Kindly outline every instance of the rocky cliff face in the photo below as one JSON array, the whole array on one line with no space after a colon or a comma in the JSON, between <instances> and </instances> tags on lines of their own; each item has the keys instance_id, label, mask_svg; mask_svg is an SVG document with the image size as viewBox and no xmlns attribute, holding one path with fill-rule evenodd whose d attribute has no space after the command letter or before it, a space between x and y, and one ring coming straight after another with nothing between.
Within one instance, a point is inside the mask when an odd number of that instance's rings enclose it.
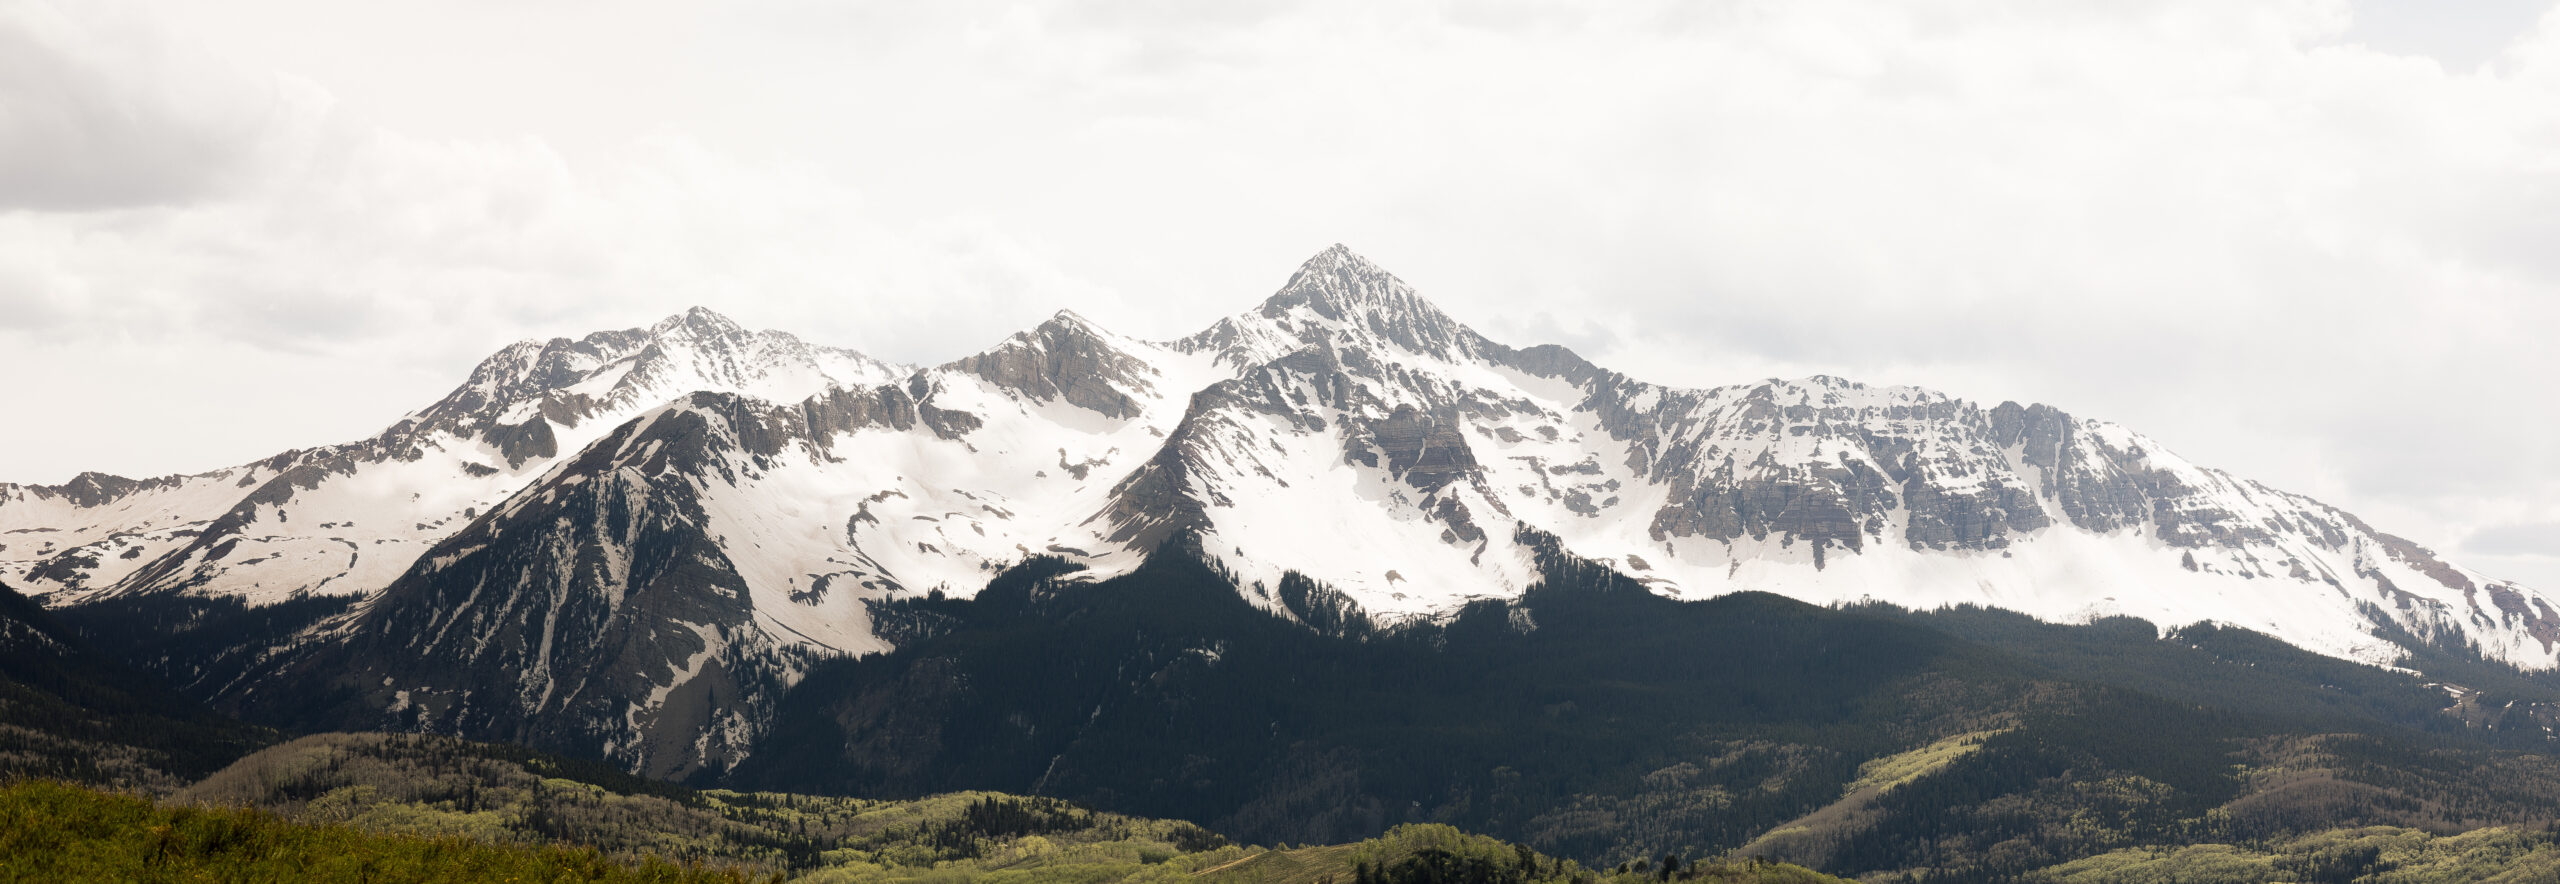
<instances>
[{"instance_id":1,"label":"rocky cliff face","mask_svg":"<svg viewBox=\"0 0 2560 884\"><path fill-rule=\"evenodd\" d=\"M676 777L734 762L816 647L770 628L737 565L705 527L704 488L776 451L780 439L803 435L794 411L773 412L724 394L700 394L619 428L495 511L441 542L362 612L323 628L330 638L271 679L237 688L231 702L281 718L304 718L311 726L468 734L602 756L653 776ZM306 704L313 692L336 698L315 711Z\"/></svg>"},{"instance_id":2,"label":"rocky cliff face","mask_svg":"<svg viewBox=\"0 0 2560 884\"><path fill-rule=\"evenodd\" d=\"M1162 398L1155 381L1160 374L1153 366L1113 345L1108 336L1071 312L1061 311L1055 318L990 350L953 362L947 369L971 375L995 387L1038 401L1061 401L1118 421L1138 417L1145 409L1141 398Z\"/></svg>"}]
</instances>

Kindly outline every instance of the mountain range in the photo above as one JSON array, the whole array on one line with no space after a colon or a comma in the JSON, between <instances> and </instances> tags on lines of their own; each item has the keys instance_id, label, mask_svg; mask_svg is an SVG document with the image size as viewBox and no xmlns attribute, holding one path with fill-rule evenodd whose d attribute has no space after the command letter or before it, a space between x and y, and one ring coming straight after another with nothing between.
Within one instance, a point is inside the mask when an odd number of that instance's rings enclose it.
<instances>
[{"instance_id":1,"label":"mountain range","mask_svg":"<svg viewBox=\"0 0 2560 884\"><path fill-rule=\"evenodd\" d=\"M209 473L138 480L88 472L61 486L0 485L0 579L56 610L185 611L164 621L260 623L207 653L145 655L193 695L309 725L457 733L595 755L652 776L683 776L738 767L776 726L786 693L826 660L887 653L937 636L934 600L970 598L1030 562L1071 566L1044 578L1094 585L1139 572L1169 550L1206 565L1243 601L1276 619L1326 634L1453 622L1485 604L1508 605L1515 630L1539 628L1525 595L1550 575L1557 555L1596 565L1664 599L1695 601L1755 590L1828 606L1880 600L1914 610L1973 604L2065 623L2121 618L2250 629L2327 657L2385 666L2448 648L2528 671L2559 666L2560 614L2540 592L2465 569L2333 506L2186 461L2138 432L2043 405L1982 404L1915 387L1878 387L1825 376L1692 390L1637 381L1553 345L1518 348L1478 335L1376 265L1338 245L1313 256L1263 302L1177 341L1134 340L1065 311L982 352L933 367L901 366L737 324L699 307L648 327L512 345L483 361L457 390L365 440L296 451Z\"/></svg>"}]
</instances>

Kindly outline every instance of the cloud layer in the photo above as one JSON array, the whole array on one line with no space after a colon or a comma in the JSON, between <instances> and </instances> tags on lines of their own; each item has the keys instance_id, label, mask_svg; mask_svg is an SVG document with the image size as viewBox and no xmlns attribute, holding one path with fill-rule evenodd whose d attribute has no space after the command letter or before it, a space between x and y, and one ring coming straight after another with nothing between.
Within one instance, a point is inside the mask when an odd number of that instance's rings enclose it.
<instances>
[{"instance_id":1,"label":"cloud layer","mask_svg":"<svg viewBox=\"0 0 2560 884\"><path fill-rule=\"evenodd\" d=\"M63 417L45 440L11 444L0 479L58 479L77 469L192 470L368 431L442 392L480 355L508 340L639 324L692 303L901 361L942 361L1067 307L1132 333L1171 337L1250 303L1323 244L1350 242L1497 338L1568 343L1602 362L1660 381L1705 384L1820 372L2056 405L2141 428L2195 459L2322 497L2488 569L2560 587L2560 420L2550 389L2560 366L2560 17L2545 13L2484 61L2397 54L2366 10L2335 2L1502 3L743 3L712 12L677 4L460 4L422 49L340 21L350 12L289 0L254 0L227 8L230 32L171 6L0 5L0 371L37 382L26 406ZM255 42L286 21L319 31L307 42ZM550 68L523 46L576 52ZM195 428L166 438L170 413Z\"/></svg>"},{"instance_id":2,"label":"cloud layer","mask_svg":"<svg viewBox=\"0 0 2560 884\"><path fill-rule=\"evenodd\" d=\"M0 209L85 210L187 201L214 195L242 173L267 124L267 105L258 80L195 54L148 25L78 16L38 4L0 9Z\"/></svg>"}]
</instances>

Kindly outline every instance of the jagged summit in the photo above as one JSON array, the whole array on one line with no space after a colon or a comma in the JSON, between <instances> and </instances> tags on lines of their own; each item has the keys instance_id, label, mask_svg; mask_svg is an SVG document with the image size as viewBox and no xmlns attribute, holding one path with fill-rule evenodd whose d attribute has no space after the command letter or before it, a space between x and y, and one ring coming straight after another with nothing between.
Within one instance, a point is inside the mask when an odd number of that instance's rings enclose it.
<instances>
[{"instance_id":1,"label":"jagged summit","mask_svg":"<svg viewBox=\"0 0 2560 884\"><path fill-rule=\"evenodd\" d=\"M1113 334L1070 310L1061 310L1036 327L1010 336L990 349L946 364L943 369L976 377L996 387L1040 401L1064 401L1115 419L1134 418L1144 410L1143 402L1156 396L1161 370L1131 350L1154 347Z\"/></svg>"},{"instance_id":2,"label":"jagged summit","mask_svg":"<svg viewBox=\"0 0 2560 884\"><path fill-rule=\"evenodd\" d=\"M677 335L711 338L729 337L745 334L744 328L723 314L697 304L678 314L671 315L650 327L648 331L652 337L661 339Z\"/></svg>"},{"instance_id":3,"label":"jagged summit","mask_svg":"<svg viewBox=\"0 0 2560 884\"><path fill-rule=\"evenodd\" d=\"M1261 304L1258 312L1267 317L1279 317L1302 306L1327 319L1355 323L1383 321L1391 324L1406 320L1445 319L1441 311L1400 278L1338 243L1305 261L1281 289Z\"/></svg>"},{"instance_id":4,"label":"jagged summit","mask_svg":"<svg viewBox=\"0 0 2560 884\"><path fill-rule=\"evenodd\" d=\"M1383 294L1391 289L1402 289L1409 294L1410 288L1388 271L1338 242L1305 260L1278 292L1264 303L1264 309L1275 312L1305 301L1311 295L1320 300L1354 301L1358 295L1373 293ZM1337 287L1329 283L1336 280L1348 282L1348 286Z\"/></svg>"},{"instance_id":5,"label":"jagged summit","mask_svg":"<svg viewBox=\"0 0 2560 884\"><path fill-rule=\"evenodd\" d=\"M1133 341L1070 309L1060 309L1038 324L1011 334L984 350L954 359L941 365L945 368L955 368L1003 351L1027 348L1051 348L1077 342L1113 348Z\"/></svg>"},{"instance_id":6,"label":"jagged summit","mask_svg":"<svg viewBox=\"0 0 2560 884\"><path fill-rule=\"evenodd\" d=\"M1250 312L1222 319L1205 330L1173 344L1178 351L1214 354L1222 365L1240 371L1308 347L1375 350L1382 357L1392 350L1445 361L1472 355L1480 339L1398 277L1339 243L1307 259L1281 288Z\"/></svg>"},{"instance_id":7,"label":"jagged summit","mask_svg":"<svg viewBox=\"0 0 2560 884\"><path fill-rule=\"evenodd\" d=\"M1010 337L998 347L1014 346L1027 341L1063 341L1072 340L1097 342L1105 346L1117 346L1129 340L1072 310L1061 309L1038 325Z\"/></svg>"},{"instance_id":8,"label":"jagged summit","mask_svg":"<svg viewBox=\"0 0 2560 884\"><path fill-rule=\"evenodd\" d=\"M465 384L409 420L414 431L446 430L469 437L500 425L519 426L537 415L563 426L575 425L597 415L632 413L678 394L694 391L732 391L777 401L799 400L835 384L865 385L888 382L906 370L851 350L811 345L783 331L750 331L713 309L695 306L643 328L596 332L575 340L565 337L517 342L482 361Z\"/></svg>"},{"instance_id":9,"label":"jagged summit","mask_svg":"<svg viewBox=\"0 0 2560 884\"><path fill-rule=\"evenodd\" d=\"M1380 269L1375 264L1343 243L1336 242L1312 256L1307 261L1302 263L1301 269L1320 263L1331 263L1347 266L1364 267L1374 270Z\"/></svg>"}]
</instances>

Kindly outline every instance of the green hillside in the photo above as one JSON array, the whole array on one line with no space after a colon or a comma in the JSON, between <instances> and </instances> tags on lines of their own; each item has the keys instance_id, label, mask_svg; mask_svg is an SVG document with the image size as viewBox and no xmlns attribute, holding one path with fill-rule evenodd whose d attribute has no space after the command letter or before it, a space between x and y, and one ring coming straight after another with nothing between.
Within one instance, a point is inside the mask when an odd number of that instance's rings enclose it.
<instances>
[{"instance_id":1,"label":"green hillside","mask_svg":"<svg viewBox=\"0 0 2560 884\"><path fill-rule=\"evenodd\" d=\"M41 780L21 780L0 789L0 881L195 881L445 882L456 881L595 882L734 882L748 880L735 871L688 869L661 862L621 863L593 851L554 846L495 845L459 836L429 837L376 834L355 827L300 824L254 810L157 805L145 799Z\"/></svg>"},{"instance_id":2,"label":"green hillside","mask_svg":"<svg viewBox=\"0 0 2560 884\"><path fill-rule=\"evenodd\" d=\"M427 881L431 880L937 882L1233 882L1237 884L1512 884L1694 881L1775 882L1837 881L1800 868L1756 861L1677 863L1594 871L1520 846L1438 825L1409 825L1354 844L1273 849L1235 845L1192 824L1101 813L1053 799L970 792L894 801L689 789L507 746L411 735L346 734L306 737L256 753L159 803L45 780L19 780L0 791L0 880Z\"/></svg>"}]
</instances>

